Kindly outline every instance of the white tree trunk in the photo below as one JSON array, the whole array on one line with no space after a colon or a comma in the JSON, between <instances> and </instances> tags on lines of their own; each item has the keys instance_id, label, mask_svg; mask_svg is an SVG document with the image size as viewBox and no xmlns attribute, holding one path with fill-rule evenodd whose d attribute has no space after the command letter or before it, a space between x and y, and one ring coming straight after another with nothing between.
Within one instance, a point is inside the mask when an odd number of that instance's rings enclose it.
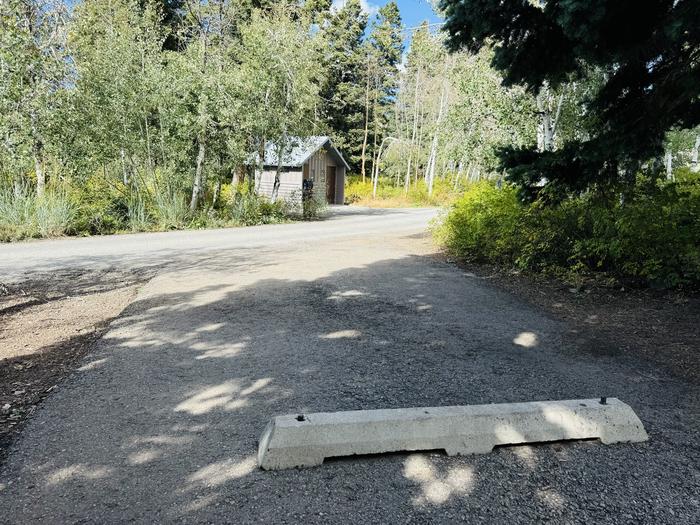
<instances>
[{"instance_id":1,"label":"white tree trunk","mask_svg":"<svg viewBox=\"0 0 700 525\"><path fill-rule=\"evenodd\" d=\"M700 165L698 161L698 157L700 148L700 134L696 138L692 151L691 156L691 169L694 173L700 171Z\"/></svg>"},{"instance_id":2,"label":"white tree trunk","mask_svg":"<svg viewBox=\"0 0 700 525\"><path fill-rule=\"evenodd\" d=\"M283 133L282 137L279 138L277 148L277 161L278 159L275 175L271 196L271 200L274 201L277 199L279 192L279 188L281 183L280 179L280 175L283 163L283 159L288 148L288 141L286 133Z\"/></svg>"},{"instance_id":3,"label":"white tree trunk","mask_svg":"<svg viewBox=\"0 0 700 525\"><path fill-rule=\"evenodd\" d=\"M377 191L378 184L378 180L379 168L381 156L383 149L384 144L384 140L383 140L378 150L376 158L373 165L372 182L373 189L372 190L372 198L375 199Z\"/></svg>"},{"instance_id":4,"label":"white tree trunk","mask_svg":"<svg viewBox=\"0 0 700 525\"><path fill-rule=\"evenodd\" d=\"M220 194L221 186L222 184L220 179L218 179L215 186L214 191L212 198L211 204L211 208L214 208L216 205Z\"/></svg>"},{"instance_id":5,"label":"white tree trunk","mask_svg":"<svg viewBox=\"0 0 700 525\"><path fill-rule=\"evenodd\" d=\"M147 159L149 172L152 174L153 172L154 165L151 152L151 142L149 128L148 120L146 116L144 116L145 138L147 154Z\"/></svg>"},{"instance_id":6,"label":"white tree trunk","mask_svg":"<svg viewBox=\"0 0 700 525\"><path fill-rule=\"evenodd\" d=\"M428 193L429 197L432 193L432 191L434 176L434 170L436 158L437 148L437 129L432 137L430 152L427 164L426 171L426 181L428 188Z\"/></svg>"},{"instance_id":7,"label":"white tree trunk","mask_svg":"<svg viewBox=\"0 0 700 525\"><path fill-rule=\"evenodd\" d=\"M123 180L122 181L124 185L128 185L129 183L129 178L128 171L126 165L126 157L124 147L120 148L120 155L122 167L122 176Z\"/></svg>"},{"instance_id":8,"label":"white tree trunk","mask_svg":"<svg viewBox=\"0 0 700 525\"><path fill-rule=\"evenodd\" d=\"M666 172L667 180L671 181L674 180L673 171L673 161L672 154L670 150L666 150L665 160Z\"/></svg>"},{"instance_id":9,"label":"white tree trunk","mask_svg":"<svg viewBox=\"0 0 700 525\"><path fill-rule=\"evenodd\" d=\"M563 102L564 94L562 93L559 98L554 116L552 114L552 99L549 86L545 81L536 98L537 109L540 116L540 121L538 125L537 132L538 150L543 152L546 151L554 151L556 131L560 116Z\"/></svg>"},{"instance_id":10,"label":"white tree trunk","mask_svg":"<svg viewBox=\"0 0 700 525\"><path fill-rule=\"evenodd\" d=\"M447 88L447 76L445 73L445 78L443 81L437 119L435 124L435 128L431 145L431 149L427 168L428 188L428 196L432 195L433 186L435 175L435 171L438 142L438 136L443 115Z\"/></svg>"},{"instance_id":11,"label":"white tree trunk","mask_svg":"<svg viewBox=\"0 0 700 525\"><path fill-rule=\"evenodd\" d=\"M30 117L32 137L32 151L35 167L35 172L37 183L36 190L37 196L41 197L44 193L46 184L45 173L43 167L43 147L39 132L38 118L35 111L31 111Z\"/></svg>"},{"instance_id":12,"label":"white tree trunk","mask_svg":"<svg viewBox=\"0 0 700 525\"><path fill-rule=\"evenodd\" d=\"M413 109L414 113L413 126L412 134L409 151L407 167L404 185L404 193L407 194L410 187L410 182L411 166L417 131L418 119L418 101L419 75L420 71L417 71L416 76L414 98L414 105Z\"/></svg>"},{"instance_id":13,"label":"white tree trunk","mask_svg":"<svg viewBox=\"0 0 700 525\"><path fill-rule=\"evenodd\" d=\"M398 140L394 137L385 137L380 144L377 153L373 166L372 179L373 190L372 195L372 199L376 198L380 162L382 153L383 153L385 144L390 141L394 141Z\"/></svg>"},{"instance_id":14,"label":"white tree trunk","mask_svg":"<svg viewBox=\"0 0 700 525\"><path fill-rule=\"evenodd\" d=\"M43 196L45 192L46 180L44 169L43 170L42 151L41 144L35 140L33 147L33 152L35 168L35 172L37 181L36 192L39 197Z\"/></svg>"},{"instance_id":15,"label":"white tree trunk","mask_svg":"<svg viewBox=\"0 0 700 525\"><path fill-rule=\"evenodd\" d=\"M456 189L463 172L463 161L460 160L458 164L457 168L455 172L455 176L453 182L453 189Z\"/></svg>"},{"instance_id":16,"label":"white tree trunk","mask_svg":"<svg viewBox=\"0 0 700 525\"><path fill-rule=\"evenodd\" d=\"M366 78L365 105L365 115L364 134L361 155L361 174L362 182L364 183L366 179L366 153L368 141L369 121L369 102L370 80L370 63L369 54L367 55Z\"/></svg>"},{"instance_id":17,"label":"white tree trunk","mask_svg":"<svg viewBox=\"0 0 700 525\"><path fill-rule=\"evenodd\" d=\"M206 150L205 138L201 134L198 140L199 145L196 165L195 174L193 182L193 186L190 204L190 211L193 212L197 209L203 188L204 177L203 176L203 168Z\"/></svg>"}]
</instances>

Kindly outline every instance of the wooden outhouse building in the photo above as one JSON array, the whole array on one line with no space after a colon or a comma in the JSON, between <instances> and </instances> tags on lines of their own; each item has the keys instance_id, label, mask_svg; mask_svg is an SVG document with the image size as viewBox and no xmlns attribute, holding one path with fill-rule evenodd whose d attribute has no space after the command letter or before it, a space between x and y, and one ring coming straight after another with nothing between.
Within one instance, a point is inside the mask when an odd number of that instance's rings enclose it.
<instances>
[{"instance_id":1,"label":"wooden outhouse building","mask_svg":"<svg viewBox=\"0 0 700 525\"><path fill-rule=\"evenodd\" d=\"M279 165L280 171L280 182L277 194L277 199L285 199L301 194L304 179L313 181L313 190L315 195L323 194L328 204L343 204L344 197L345 176L349 166L328 136L311 136L302 138L298 137L290 138L279 162L278 155L279 148L275 144L269 143L266 148L261 172L259 163L256 167L255 180L257 193L273 199L275 175Z\"/></svg>"}]
</instances>

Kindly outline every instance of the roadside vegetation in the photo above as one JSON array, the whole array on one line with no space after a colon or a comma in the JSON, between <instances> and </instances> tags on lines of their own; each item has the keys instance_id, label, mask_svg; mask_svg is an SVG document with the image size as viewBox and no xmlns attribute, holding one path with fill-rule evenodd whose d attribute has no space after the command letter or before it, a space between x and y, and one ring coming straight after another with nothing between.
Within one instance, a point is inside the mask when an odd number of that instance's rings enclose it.
<instances>
[{"instance_id":1,"label":"roadside vegetation","mask_svg":"<svg viewBox=\"0 0 700 525\"><path fill-rule=\"evenodd\" d=\"M49 185L40 197L27 185L5 188L0 193L0 241L13 241L31 238L52 237L64 235L99 235L120 233L245 226L280 223L296 220L314 220L325 214L326 204L316 195L302 210L300 193L284 200L271 201L246 188L232 189L229 184L222 185L217 199L193 213L189 210L183 191L176 188L130 187L119 182L109 185L100 178L88 180L85 187L77 189L67 185Z\"/></svg>"},{"instance_id":2,"label":"roadside vegetation","mask_svg":"<svg viewBox=\"0 0 700 525\"><path fill-rule=\"evenodd\" d=\"M428 189L422 180L410 186L407 192L402 186L398 187L385 179L380 179L375 191L372 182L367 180L363 183L360 177L354 176L347 181L345 191L345 203L362 206L391 208L404 207L432 207L443 206L451 204L464 192L465 186L461 184L456 187L449 182L441 179L437 181L430 195Z\"/></svg>"},{"instance_id":3,"label":"roadside vegetation","mask_svg":"<svg viewBox=\"0 0 700 525\"><path fill-rule=\"evenodd\" d=\"M510 184L499 189L489 180L472 185L455 203L435 229L435 235L453 255L476 263L493 263L521 270L548 273L578 285L587 279L595 279L606 285L626 284L640 286L693 288L700 286L700 176L685 171L676 182L657 181L640 176L622 201L618 196L608 197L595 192L589 192L551 205L543 200L524 202L519 198L517 189Z\"/></svg>"},{"instance_id":4,"label":"roadside vegetation","mask_svg":"<svg viewBox=\"0 0 700 525\"><path fill-rule=\"evenodd\" d=\"M368 20L358 0L352 0L341 10L331 10L331 0L290 2L240 0L180 1L99 0L71 2L62 0L10 0L0 3L0 241L25 238L257 224L318 217L323 190L302 212L297 198L273 202L258 194L254 175L261 152L269 141L287 148L289 137L330 134L358 169L357 153L363 140L348 119L365 112L364 91L368 55L373 60L372 78L388 82L376 93L390 93L394 85L387 79L401 55L399 9L392 3L373 17L371 36L364 38ZM380 115L368 115L367 131ZM375 139L368 130L365 146ZM344 77L349 66L354 75Z\"/></svg>"}]
</instances>

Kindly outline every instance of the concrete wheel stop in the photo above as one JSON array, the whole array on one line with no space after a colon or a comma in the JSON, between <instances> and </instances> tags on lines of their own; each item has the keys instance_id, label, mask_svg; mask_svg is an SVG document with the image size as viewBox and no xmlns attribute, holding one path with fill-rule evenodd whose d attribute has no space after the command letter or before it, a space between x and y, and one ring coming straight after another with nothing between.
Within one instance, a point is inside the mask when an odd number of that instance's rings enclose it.
<instances>
[{"instance_id":1,"label":"concrete wheel stop","mask_svg":"<svg viewBox=\"0 0 700 525\"><path fill-rule=\"evenodd\" d=\"M371 410L287 415L274 417L267 426L259 442L258 463L263 470L274 470L321 465L326 458L392 452L444 449L448 456L489 453L495 446L570 440L598 439L604 444L647 441L648 436L641 422L630 406L615 398L589 399L461 406Z\"/></svg>"}]
</instances>

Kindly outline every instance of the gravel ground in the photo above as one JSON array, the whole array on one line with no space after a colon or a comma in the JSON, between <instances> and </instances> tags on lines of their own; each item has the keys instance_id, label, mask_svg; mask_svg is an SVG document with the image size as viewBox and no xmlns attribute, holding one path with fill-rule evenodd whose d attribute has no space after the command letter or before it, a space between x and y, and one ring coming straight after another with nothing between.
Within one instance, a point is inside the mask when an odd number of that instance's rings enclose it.
<instances>
[{"instance_id":1,"label":"gravel ground","mask_svg":"<svg viewBox=\"0 0 700 525\"><path fill-rule=\"evenodd\" d=\"M78 372L56 389L30 421L0 474L0 522L95 523L125 522L248 523L451 523L462 520L472 523L700 523L700 390L697 384L625 353L608 352L598 356L579 350L588 344L574 328L451 264L431 256L432 247L420 236L376 236L223 252L190 260L152 279L117 320ZM650 436L646 444L604 446L590 442L499 448L489 455L449 458L440 453L400 454L333 460L315 469L265 472L255 467L256 442L270 416L286 413L597 397L618 397L635 408Z\"/></svg>"},{"instance_id":2,"label":"gravel ground","mask_svg":"<svg viewBox=\"0 0 700 525\"><path fill-rule=\"evenodd\" d=\"M38 274L13 285L0 284L0 465L4 459L9 445L21 431L26 420L65 377L73 371L90 351L95 343L105 332L109 324L135 297L138 283L148 281L148 272L120 271L91 271L67 269L45 274Z\"/></svg>"}]
</instances>

